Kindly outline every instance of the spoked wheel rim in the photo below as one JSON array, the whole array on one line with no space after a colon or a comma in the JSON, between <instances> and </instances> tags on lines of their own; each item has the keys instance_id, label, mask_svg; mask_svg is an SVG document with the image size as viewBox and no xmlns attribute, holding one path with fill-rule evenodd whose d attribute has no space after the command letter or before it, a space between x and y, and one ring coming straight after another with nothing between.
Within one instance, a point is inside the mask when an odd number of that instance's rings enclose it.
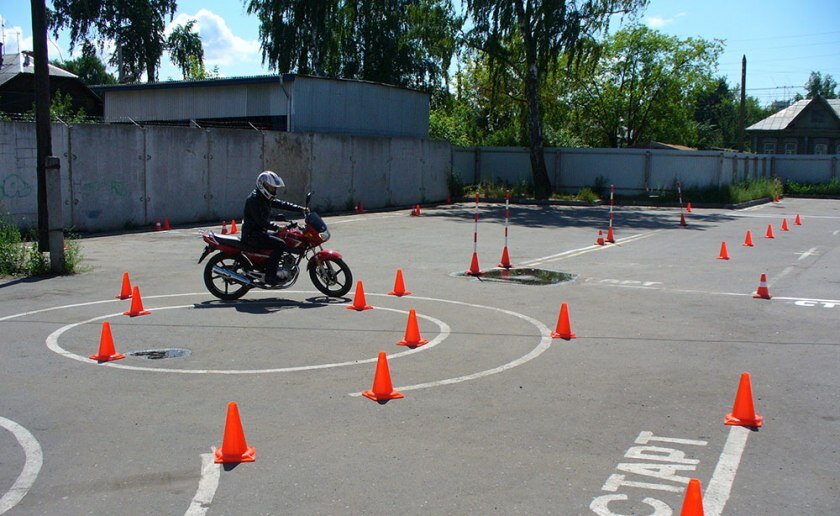
<instances>
[{"instance_id":1,"label":"spoked wheel rim","mask_svg":"<svg viewBox=\"0 0 840 516\"><path fill-rule=\"evenodd\" d=\"M205 272L205 282L208 289L213 295L222 299L237 299L246 293L251 288L225 277L212 269L215 266L221 267L243 275L245 271L241 261L239 258L220 254L212 258L208 263Z\"/></svg>"},{"instance_id":2,"label":"spoked wheel rim","mask_svg":"<svg viewBox=\"0 0 840 516\"><path fill-rule=\"evenodd\" d=\"M352 285L352 274L348 266L341 260L325 260L311 269L310 274L312 280L318 290L327 295L333 297L341 297L348 293Z\"/></svg>"}]
</instances>

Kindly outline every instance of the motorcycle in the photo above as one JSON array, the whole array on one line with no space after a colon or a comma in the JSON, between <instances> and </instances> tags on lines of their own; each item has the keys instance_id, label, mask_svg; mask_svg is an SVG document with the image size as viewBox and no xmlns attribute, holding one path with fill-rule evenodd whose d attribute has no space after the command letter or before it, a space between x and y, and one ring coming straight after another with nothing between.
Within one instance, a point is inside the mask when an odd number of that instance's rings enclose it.
<instances>
[{"instance_id":1,"label":"motorcycle","mask_svg":"<svg viewBox=\"0 0 840 516\"><path fill-rule=\"evenodd\" d=\"M289 250L281 257L279 267L290 273L288 279L281 283L273 285L265 283L265 265L271 253L270 249L253 248L242 243L237 236L216 234L210 231L200 233L206 245L199 259L199 264L209 255L215 252L206 264L203 275L206 288L214 296L223 300L237 300L253 288L276 290L289 288L297 281L303 260L307 260L306 268L312 282L319 291L330 297L343 297L352 287L352 273L340 254L336 251L323 249L323 245L330 237L330 233L321 217L316 212L310 212L305 215L303 226L293 221L273 234L284 240ZM312 192L306 196L306 206L308 207Z\"/></svg>"}]
</instances>

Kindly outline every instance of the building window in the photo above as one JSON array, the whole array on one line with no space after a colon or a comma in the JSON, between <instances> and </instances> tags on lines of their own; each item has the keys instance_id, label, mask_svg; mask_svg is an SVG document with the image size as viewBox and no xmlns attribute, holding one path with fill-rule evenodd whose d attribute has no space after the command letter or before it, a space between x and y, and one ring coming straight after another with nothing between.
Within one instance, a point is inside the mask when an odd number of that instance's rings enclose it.
<instances>
[{"instance_id":1,"label":"building window","mask_svg":"<svg viewBox=\"0 0 840 516\"><path fill-rule=\"evenodd\" d=\"M824 143L818 143L814 145L814 154L827 154L828 152L828 145Z\"/></svg>"},{"instance_id":2,"label":"building window","mask_svg":"<svg viewBox=\"0 0 840 516\"><path fill-rule=\"evenodd\" d=\"M776 146L775 142L765 142L763 146L763 153L766 154L775 154L776 152Z\"/></svg>"},{"instance_id":3,"label":"building window","mask_svg":"<svg viewBox=\"0 0 840 516\"><path fill-rule=\"evenodd\" d=\"M792 142L787 142L789 143L785 143L785 154L796 154L797 150L797 144Z\"/></svg>"}]
</instances>

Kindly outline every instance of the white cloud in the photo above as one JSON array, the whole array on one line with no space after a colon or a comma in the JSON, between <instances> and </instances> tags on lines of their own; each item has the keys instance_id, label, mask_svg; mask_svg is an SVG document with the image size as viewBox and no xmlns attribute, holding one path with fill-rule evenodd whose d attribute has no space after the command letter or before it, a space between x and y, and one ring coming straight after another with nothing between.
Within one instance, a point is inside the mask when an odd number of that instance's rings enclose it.
<instances>
[{"instance_id":1,"label":"white cloud","mask_svg":"<svg viewBox=\"0 0 840 516\"><path fill-rule=\"evenodd\" d=\"M26 33L21 26L12 26L4 29L3 38L4 42L3 53L7 54L18 53L22 50L33 51L33 36L25 36ZM50 60L57 59L64 57L59 49L57 44L51 37L48 41L48 55Z\"/></svg>"},{"instance_id":2,"label":"white cloud","mask_svg":"<svg viewBox=\"0 0 840 516\"><path fill-rule=\"evenodd\" d=\"M679 18L688 15L684 12L681 12L670 18L665 18L661 16L656 16L646 17L644 21L646 25L652 28L658 29L664 27L673 23Z\"/></svg>"},{"instance_id":3,"label":"white cloud","mask_svg":"<svg viewBox=\"0 0 840 516\"><path fill-rule=\"evenodd\" d=\"M259 41L255 40L247 40L235 35L222 17L206 9L200 9L196 14L179 13L167 27L165 31L167 35L178 25L184 25L191 20L196 20L193 30L197 31L201 37L205 59L205 65L209 67L238 65L243 63L260 63L261 55Z\"/></svg>"}]
</instances>

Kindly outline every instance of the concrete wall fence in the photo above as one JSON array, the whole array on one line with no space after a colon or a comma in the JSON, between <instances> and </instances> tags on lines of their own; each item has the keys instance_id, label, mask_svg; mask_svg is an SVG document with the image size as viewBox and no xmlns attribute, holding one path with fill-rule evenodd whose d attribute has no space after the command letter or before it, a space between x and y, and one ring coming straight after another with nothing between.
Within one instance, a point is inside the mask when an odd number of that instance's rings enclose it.
<instances>
[{"instance_id":1,"label":"concrete wall fence","mask_svg":"<svg viewBox=\"0 0 840 516\"><path fill-rule=\"evenodd\" d=\"M677 180L687 187L731 184L745 180L777 176L782 179L805 183L827 182L838 177L838 155L775 155L709 151L693 151L626 149L546 148L545 156L549 177L555 190L573 192L587 186L593 186L599 176L604 178L607 184L615 184L616 190L628 194L637 194L649 190L672 189ZM466 184L485 181L514 183L531 180L530 156L527 149L515 147L452 147L452 171Z\"/></svg>"},{"instance_id":2,"label":"concrete wall fence","mask_svg":"<svg viewBox=\"0 0 840 516\"><path fill-rule=\"evenodd\" d=\"M284 198L302 204L306 191L314 191L313 208L324 211L347 209L361 200L366 209L445 200L452 156L449 143L416 138L391 138L223 129L120 125L52 125L52 154L60 158L65 226L84 232L107 231L146 226L168 217L171 224L240 219L245 198L253 188L257 173L268 168L281 174L288 188ZM9 212L21 227L37 223L36 141L34 123L0 121L0 210Z\"/></svg>"}]
</instances>

